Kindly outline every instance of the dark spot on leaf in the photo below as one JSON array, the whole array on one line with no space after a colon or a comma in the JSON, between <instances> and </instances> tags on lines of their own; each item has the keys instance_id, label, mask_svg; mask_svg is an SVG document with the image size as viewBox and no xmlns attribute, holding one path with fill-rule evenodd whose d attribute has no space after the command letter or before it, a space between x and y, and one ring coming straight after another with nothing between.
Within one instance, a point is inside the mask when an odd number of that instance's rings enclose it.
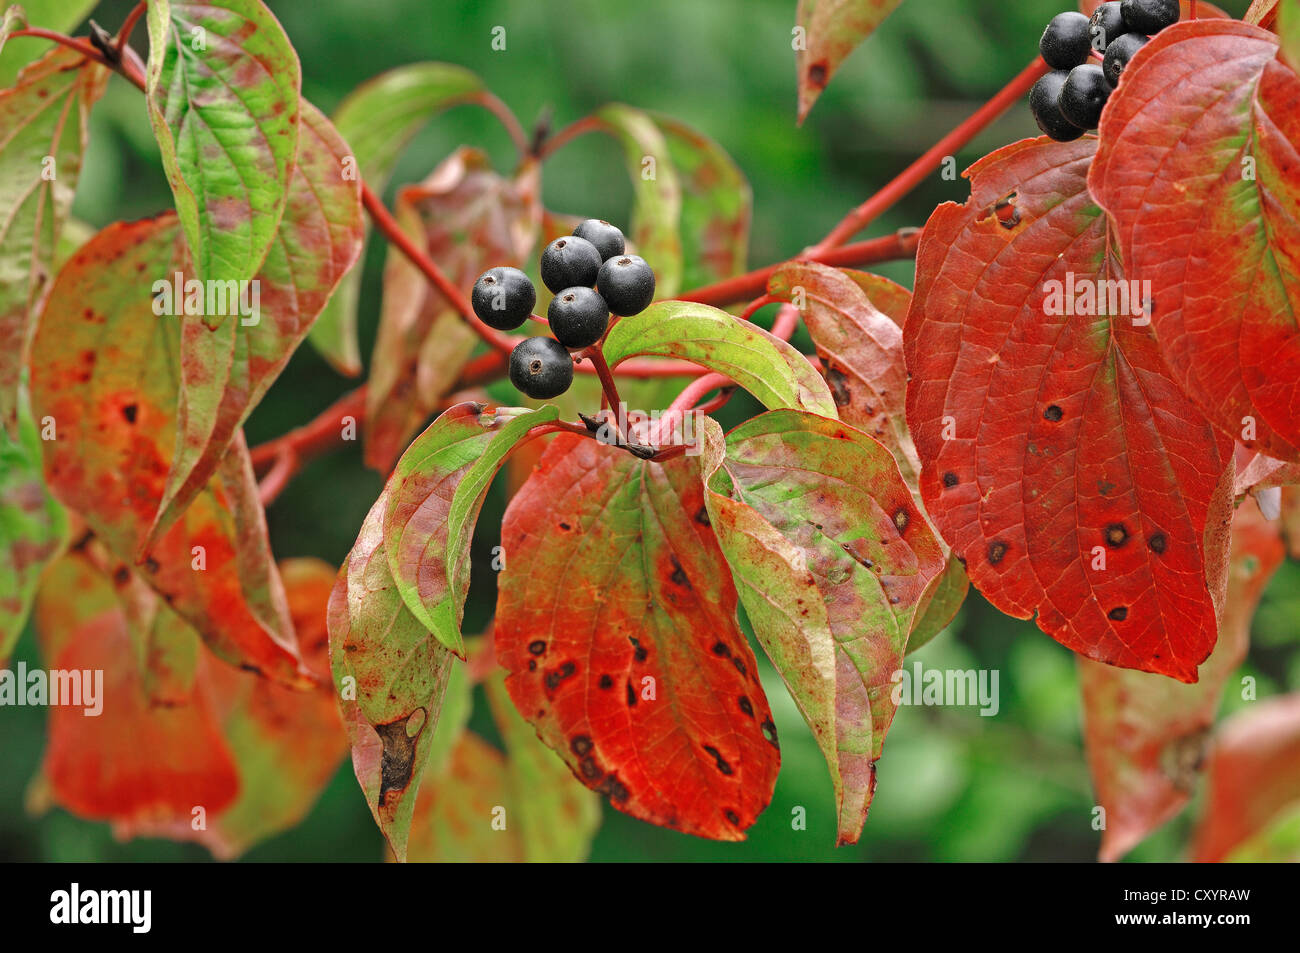
<instances>
[{"instance_id":1,"label":"dark spot on leaf","mask_svg":"<svg viewBox=\"0 0 1300 953\"><path fill-rule=\"evenodd\" d=\"M1008 548L1007 543L1000 541L996 541L989 545L988 553L988 557L990 564L995 565L999 564L1006 555Z\"/></svg>"},{"instance_id":2,"label":"dark spot on leaf","mask_svg":"<svg viewBox=\"0 0 1300 953\"><path fill-rule=\"evenodd\" d=\"M579 764L580 770L583 777L588 780L594 780L601 776L601 770L592 757L586 757L581 760Z\"/></svg>"},{"instance_id":3,"label":"dark spot on leaf","mask_svg":"<svg viewBox=\"0 0 1300 953\"><path fill-rule=\"evenodd\" d=\"M138 412L138 406L134 403L123 406L121 411L123 417L128 424L135 424Z\"/></svg>"},{"instance_id":4,"label":"dark spot on leaf","mask_svg":"<svg viewBox=\"0 0 1300 953\"><path fill-rule=\"evenodd\" d=\"M956 474L951 472L943 474L942 480L943 484L946 488L952 488L958 484L958 478Z\"/></svg>"},{"instance_id":5,"label":"dark spot on leaf","mask_svg":"<svg viewBox=\"0 0 1300 953\"><path fill-rule=\"evenodd\" d=\"M537 661L534 659L529 659L528 664L528 671L536 671L537 667Z\"/></svg>"},{"instance_id":6,"label":"dark spot on leaf","mask_svg":"<svg viewBox=\"0 0 1300 953\"><path fill-rule=\"evenodd\" d=\"M725 643L719 641L712 646L712 652L719 657L728 657L731 655L731 651Z\"/></svg>"},{"instance_id":7,"label":"dark spot on leaf","mask_svg":"<svg viewBox=\"0 0 1300 953\"><path fill-rule=\"evenodd\" d=\"M555 670L547 674L545 679L546 689L553 691L565 680L573 676L576 672L576 664L571 661L565 663Z\"/></svg>"},{"instance_id":8,"label":"dark spot on leaf","mask_svg":"<svg viewBox=\"0 0 1300 953\"><path fill-rule=\"evenodd\" d=\"M612 800L621 802L626 800L629 796L629 791L615 775L612 773L607 775L600 785L595 790L598 792L606 795Z\"/></svg>"},{"instance_id":9,"label":"dark spot on leaf","mask_svg":"<svg viewBox=\"0 0 1300 953\"><path fill-rule=\"evenodd\" d=\"M627 704L629 708L636 706L638 701L637 694L634 689L632 684L629 680L626 685L627 693Z\"/></svg>"},{"instance_id":10,"label":"dark spot on leaf","mask_svg":"<svg viewBox=\"0 0 1300 953\"><path fill-rule=\"evenodd\" d=\"M704 744L703 748L707 753L715 759L717 769L723 774L729 776L734 773L733 769L727 761L722 756L716 747Z\"/></svg>"},{"instance_id":11,"label":"dark spot on leaf","mask_svg":"<svg viewBox=\"0 0 1300 953\"><path fill-rule=\"evenodd\" d=\"M535 640L530 642L528 648L529 652L534 655L540 655L544 653L546 648L546 642L542 640Z\"/></svg>"},{"instance_id":12,"label":"dark spot on leaf","mask_svg":"<svg viewBox=\"0 0 1300 953\"><path fill-rule=\"evenodd\" d=\"M1048 406L1045 410L1043 415L1045 419L1054 422L1060 421L1063 417L1063 412L1062 408L1054 404Z\"/></svg>"},{"instance_id":13,"label":"dark spot on leaf","mask_svg":"<svg viewBox=\"0 0 1300 953\"><path fill-rule=\"evenodd\" d=\"M705 506L701 506L695 515L694 519L698 523L705 526L710 526L711 522L707 510Z\"/></svg>"},{"instance_id":14,"label":"dark spot on leaf","mask_svg":"<svg viewBox=\"0 0 1300 953\"><path fill-rule=\"evenodd\" d=\"M590 737L585 735L577 735L571 741L571 750L579 756L583 756L589 753L593 747L593 743Z\"/></svg>"},{"instance_id":15,"label":"dark spot on leaf","mask_svg":"<svg viewBox=\"0 0 1300 953\"><path fill-rule=\"evenodd\" d=\"M679 560L675 554L670 554L670 561L674 568L674 570L670 577L670 581L677 585L693 590L693 587L683 570Z\"/></svg>"},{"instance_id":16,"label":"dark spot on leaf","mask_svg":"<svg viewBox=\"0 0 1300 953\"><path fill-rule=\"evenodd\" d=\"M739 673L743 676L747 676L747 669L742 659L738 657L733 657L732 660L733 664Z\"/></svg>"},{"instance_id":17,"label":"dark spot on leaf","mask_svg":"<svg viewBox=\"0 0 1300 953\"><path fill-rule=\"evenodd\" d=\"M613 682L611 676L607 674L603 674L598 681L598 685L603 691L612 688Z\"/></svg>"},{"instance_id":18,"label":"dark spot on leaf","mask_svg":"<svg viewBox=\"0 0 1300 953\"><path fill-rule=\"evenodd\" d=\"M846 375L839 369L833 366L828 368L826 378L832 393L834 401L838 407L845 407L850 405L852 398L851 389Z\"/></svg>"},{"instance_id":19,"label":"dark spot on leaf","mask_svg":"<svg viewBox=\"0 0 1300 953\"><path fill-rule=\"evenodd\" d=\"M1123 621L1127 618L1128 612L1127 607L1120 606L1112 609L1108 612L1108 618L1115 621Z\"/></svg>"},{"instance_id":20,"label":"dark spot on leaf","mask_svg":"<svg viewBox=\"0 0 1300 953\"><path fill-rule=\"evenodd\" d=\"M147 571L152 574L156 574L160 568L160 564L152 557L150 557L145 560L144 565Z\"/></svg>"},{"instance_id":21,"label":"dark spot on leaf","mask_svg":"<svg viewBox=\"0 0 1300 953\"><path fill-rule=\"evenodd\" d=\"M1167 537L1162 533L1157 532L1150 537L1148 541L1149 546L1156 554L1163 554L1167 547Z\"/></svg>"},{"instance_id":22,"label":"dark spot on leaf","mask_svg":"<svg viewBox=\"0 0 1300 953\"><path fill-rule=\"evenodd\" d=\"M1129 536L1127 529L1123 524L1115 523L1107 526L1105 532L1106 541L1111 547L1116 548L1120 547L1126 543Z\"/></svg>"},{"instance_id":23,"label":"dark spot on leaf","mask_svg":"<svg viewBox=\"0 0 1300 953\"><path fill-rule=\"evenodd\" d=\"M391 791L404 791L409 785L411 780L417 743L427 721L424 717L420 727L412 737L407 727L411 719L426 714L421 707L406 717L387 724L374 726L382 741L380 805L387 803L386 795Z\"/></svg>"},{"instance_id":24,"label":"dark spot on leaf","mask_svg":"<svg viewBox=\"0 0 1300 953\"><path fill-rule=\"evenodd\" d=\"M812 87L820 90L825 87L828 77L828 67L826 61L819 61L812 64L808 67L807 74L808 81Z\"/></svg>"},{"instance_id":25,"label":"dark spot on leaf","mask_svg":"<svg viewBox=\"0 0 1300 953\"><path fill-rule=\"evenodd\" d=\"M762 722L761 727L764 737L771 745L779 750L779 742L776 727L773 721L769 718Z\"/></svg>"},{"instance_id":26,"label":"dark spot on leaf","mask_svg":"<svg viewBox=\"0 0 1300 953\"><path fill-rule=\"evenodd\" d=\"M113 577L116 584L120 586L124 585L128 582L130 577L129 570L124 566L119 566L115 572Z\"/></svg>"},{"instance_id":27,"label":"dark spot on leaf","mask_svg":"<svg viewBox=\"0 0 1300 953\"><path fill-rule=\"evenodd\" d=\"M898 532L901 534L905 531L910 522L910 516L905 508L900 508L893 514L893 522Z\"/></svg>"},{"instance_id":28,"label":"dark spot on leaf","mask_svg":"<svg viewBox=\"0 0 1300 953\"><path fill-rule=\"evenodd\" d=\"M644 662L648 657L648 651L642 646L636 637L629 637L629 641L634 647L634 657L637 662Z\"/></svg>"},{"instance_id":29,"label":"dark spot on leaf","mask_svg":"<svg viewBox=\"0 0 1300 953\"><path fill-rule=\"evenodd\" d=\"M563 521L558 524L560 529L564 531L568 531L572 528L569 523Z\"/></svg>"},{"instance_id":30,"label":"dark spot on leaf","mask_svg":"<svg viewBox=\"0 0 1300 953\"><path fill-rule=\"evenodd\" d=\"M742 712L749 717L753 717L754 714L752 704L747 696L740 696L739 701L739 706Z\"/></svg>"}]
</instances>

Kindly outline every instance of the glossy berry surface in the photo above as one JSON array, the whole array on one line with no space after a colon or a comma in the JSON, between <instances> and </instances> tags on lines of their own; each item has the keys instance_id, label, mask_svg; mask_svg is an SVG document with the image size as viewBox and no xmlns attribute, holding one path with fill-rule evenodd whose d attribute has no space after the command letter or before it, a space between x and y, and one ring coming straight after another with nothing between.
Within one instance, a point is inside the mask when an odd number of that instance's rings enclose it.
<instances>
[{"instance_id":1,"label":"glossy berry surface","mask_svg":"<svg viewBox=\"0 0 1300 953\"><path fill-rule=\"evenodd\" d=\"M1149 37L1136 33L1129 33L1121 36L1111 43L1106 52L1102 65L1103 72L1107 81L1113 86L1117 85L1120 77L1137 51L1149 41Z\"/></svg>"},{"instance_id":2,"label":"glossy berry surface","mask_svg":"<svg viewBox=\"0 0 1300 953\"><path fill-rule=\"evenodd\" d=\"M549 337L530 337L516 345L511 354L509 364L509 374L512 384L528 397L540 400L551 399L564 393L571 385L574 373L572 358L561 344Z\"/></svg>"},{"instance_id":3,"label":"glossy berry surface","mask_svg":"<svg viewBox=\"0 0 1300 953\"><path fill-rule=\"evenodd\" d=\"M585 348L599 341L608 326L609 310L603 297L589 287L578 286L563 290L553 298L548 309L548 320L551 331L558 342L567 348Z\"/></svg>"},{"instance_id":4,"label":"glossy berry surface","mask_svg":"<svg viewBox=\"0 0 1300 953\"><path fill-rule=\"evenodd\" d=\"M1176 0L1122 0L1122 16L1130 31L1148 35L1154 34L1178 22L1181 14L1180 3Z\"/></svg>"},{"instance_id":5,"label":"glossy berry surface","mask_svg":"<svg viewBox=\"0 0 1300 953\"><path fill-rule=\"evenodd\" d=\"M576 227L573 234L592 243L600 255L602 262L625 253L625 237L620 229L606 221L594 219L588 219Z\"/></svg>"},{"instance_id":6,"label":"glossy berry surface","mask_svg":"<svg viewBox=\"0 0 1300 953\"><path fill-rule=\"evenodd\" d=\"M553 293L575 286L593 287L602 262L600 254L591 242L576 236L563 236L550 243L543 252L540 261L540 272L543 283Z\"/></svg>"},{"instance_id":7,"label":"glossy berry surface","mask_svg":"<svg viewBox=\"0 0 1300 953\"><path fill-rule=\"evenodd\" d=\"M609 260L601 266L597 280L599 291L612 313L621 316L630 316L640 313L653 301L655 290L655 276L649 265L640 256L624 255Z\"/></svg>"},{"instance_id":8,"label":"glossy berry surface","mask_svg":"<svg viewBox=\"0 0 1300 953\"><path fill-rule=\"evenodd\" d=\"M1091 50L1090 21L1081 12L1062 12L1050 21L1040 41L1040 52L1045 62L1054 69L1068 70L1085 62Z\"/></svg>"},{"instance_id":9,"label":"glossy berry surface","mask_svg":"<svg viewBox=\"0 0 1300 953\"><path fill-rule=\"evenodd\" d=\"M536 303L536 291L531 281L524 272L512 267L495 267L482 274L473 287L471 301L474 312L484 323L495 329L504 331L518 328L529 318Z\"/></svg>"},{"instance_id":10,"label":"glossy berry surface","mask_svg":"<svg viewBox=\"0 0 1300 953\"><path fill-rule=\"evenodd\" d=\"M1065 118L1077 126L1087 129L1096 128L1099 124L1102 111L1112 91L1100 65L1086 63L1071 70L1060 92L1059 107Z\"/></svg>"},{"instance_id":11,"label":"glossy berry surface","mask_svg":"<svg viewBox=\"0 0 1300 953\"><path fill-rule=\"evenodd\" d=\"M1124 21L1121 0L1112 0L1101 5L1093 13L1090 22L1090 37L1093 49L1103 54L1110 42L1129 31Z\"/></svg>"},{"instance_id":12,"label":"glossy berry surface","mask_svg":"<svg viewBox=\"0 0 1300 953\"><path fill-rule=\"evenodd\" d=\"M1029 98L1031 110L1038 125L1042 132L1057 141L1071 141L1082 136L1085 130L1066 119L1059 109L1060 94L1068 75L1064 70L1049 73L1039 79L1031 90Z\"/></svg>"}]
</instances>

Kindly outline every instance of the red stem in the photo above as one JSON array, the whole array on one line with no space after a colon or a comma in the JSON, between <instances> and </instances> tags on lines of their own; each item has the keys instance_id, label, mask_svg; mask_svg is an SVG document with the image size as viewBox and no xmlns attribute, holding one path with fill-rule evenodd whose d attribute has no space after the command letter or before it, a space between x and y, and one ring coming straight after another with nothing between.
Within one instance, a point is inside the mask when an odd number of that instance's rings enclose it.
<instances>
[{"instance_id":1,"label":"red stem","mask_svg":"<svg viewBox=\"0 0 1300 953\"><path fill-rule=\"evenodd\" d=\"M539 159L545 159L573 140L585 134L598 131L604 128L604 124L593 116L587 116L570 124L545 141L539 151Z\"/></svg>"},{"instance_id":2,"label":"red stem","mask_svg":"<svg viewBox=\"0 0 1300 953\"><path fill-rule=\"evenodd\" d=\"M1049 68L1041 58L1036 58L981 108L949 133L876 194L853 210L820 242L809 251L813 255L843 244L895 204L923 181L947 157L956 153L1021 98Z\"/></svg>"},{"instance_id":3,"label":"red stem","mask_svg":"<svg viewBox=\"0 0 1300 953\"><path fill-rule=\"evenodd\" d=\"M862 265L913 258L919 241L920 229L909 228L899 230L895 234L822 251L818 254L799 256L804 259L838 267ZM749 300L764 293L771 275L788 262L780 262L739 276L679 294L678 299L720 306Z\"/></svg>"},{"instance_id":4,"label":"red stem","mask_svg":"<svg viewBox=\"0 0 1300 953\"><path fill-rule=\"evenodd\" d=\"M146 0L141 0L129 13L120 30L115 47L120 56L125 48L138 21L146 11L147 5Z\"/></svg>"},{"instance_id":5,"label":"red stem","mask_svg":"<svg viewBox=\"0 0 1300 953\"><path fill-rule=\"evenodd\" d=\"M490 92L483 90L470 97L467 101L475 103L483 107L495 115L505 128L521 158L527 155L530 145L529 138L513 112L500 98Z\"/></svg>"},{"instance_id":6,"label":"red stem","mask_svg":"<svg viewBox=\"0 0 1300 953\"><path fill-rule=\"evenodd\" d=\"M126 56L116 63L109 60L86 39L70 37L53 31L37 27L14 31L10 37L31 37L49 40L72 49L87 58L122 76L134 85L143 93L146 89L144 77L130 60Z\"/></svg>"},{"instance_id":7,"label":"red stem","mask_svg":"<svg viewBox=\"0 0 1300 953\"><path fill-rule=\"evenodd\" d=\"M285 478L291 477L306 462L342 442L342 421L344 417L353 417L358 425L364 420L366 409L366 387L363 385L345 394L310 422L266 443L254 447L249 451L254 469L261 470L291 454L293 458L292 470Z\"/></svg>"}]
</instances>

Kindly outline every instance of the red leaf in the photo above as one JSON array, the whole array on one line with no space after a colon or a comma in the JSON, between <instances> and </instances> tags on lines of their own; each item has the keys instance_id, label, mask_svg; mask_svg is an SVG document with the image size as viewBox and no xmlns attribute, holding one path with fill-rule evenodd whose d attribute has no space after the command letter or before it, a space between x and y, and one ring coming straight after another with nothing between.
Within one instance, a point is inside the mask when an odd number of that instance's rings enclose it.
<instances>
[{"instance_id":1,"label":"red leaf","mask_svg":"<svg viewBox=\"0 0 1300 953\"><path fill-rule=\"evenodd\" d=\"M35 617L45 663L53 669L86 673L102 672L101 713L93 717L81 707L51 706L48 728L48 742L42 772L53 800L78 816L129 824L190 816L195 807L203 807L210 817L234 801L239 787L237 768L207 700L197 695L190 704L156 707L149 703L124 615L106 579L81 555L72 554L51 565L37 602ZM78 594L70 604L69 593Z\"/></svg>"},{"instance_id":2,"label":"red leaf","mask_svg":"<svg viewBox=\"0 0 1300 953\"><path fill-rule=\"evenodd\" d=\"M548 448L535 474L511 501L501 532L507 566L500 580L496 626L496 656L509 673L506 688L519 711L587 786L607 795L614 807L635 817L692 834L723 840L740 840L770 799L780 761L774 726L753 655L736 622L737 594L708 522L697 462L685 456L661 465L561 433Z\"/></svg>"},{"instance_id":3,"label":"red leaf","mask_svg":"<svg viewBox=\"0 0 1300 953\"><path fill-rule=\"evenodd\" d=\"M1232 551L1220 638L1196 685L1184 685L1149 673L1128 671L1080 659L1080 673L1086 745L1097 801L1107 812L1099 859L1113 862L1181 810L1193 793L1203 759L1207 736L1217 711L1224 684L1244 659L1248 646L1250 624L1262 592L1285 556L1277 527L1265 521L1254 504L1245 503L1235 514L1232 536Z\"/></svg>"},{"instance_id":4,"label":"red leaf","mask_svg":"<svg viewBox=\"0 0 1300 953\"><path fill-rule=\"evenodd\" d=\"M1261 701L1225 722L1216 734L1207 767L1209 787L1204 813L1194 838L1193 858L1198 862L1217 862L1226 858L1236 847L1263 830L1300 800L1300 694L1291 694Z\"/></svg>"},{"instance_id":5,"label":"red leaf","mask_svg":"<svg viewBox=\"0 0 1300 953\"><path fill-rule=\"evenodd\" d=\"M1092 193L1112 217L1129 277L1150 283L1153 329L1174 376L1217 428L1276 458L1300 462L1300 332L1296 318L1300 299L1300 77L1277 60L1278 39L1262 29L1232 20L1181 24L1161 33L1136 56L1103 114L1100 148L1088 180Z\"/></svg>"},{"instance_id":6,"label":"red leaf","mask_svg":"<svg viewBox=\"0 0 1300 953\"><path fill-rule=\"evenodd\" d=\"M280 579L271 560L262 511L242 435L238 437L208 487L156 543L136 559L163 493L175 447L179 326L175 318L153 314L150 293L153 276L167 275L184 256L184 240L172 213L152 219L109 226L84 245L65 265L52 288L32 344L31 393L34 418L52 417L58 439L43 441L46 479L54 495L80 514L121 560L141 565L145 578L224 660L255 667L268 677L303 685Z\"/></svg>"},{"instance_id":7,"label":"red leaf","mask_svg":"<svg viewBox=\"0 0 1300 953\"><path fill-rule=\"evenodd\" d=\"M1095 142L1055 143L1039 138L997 150L970 170L973 194L964 207L949 203L937 209L925 229L918 255L916 296L903 333L910 381L906 416L923 465L921 488L929 515L966 565L972 583L1002 611L1024 619L1036 614L1041 629L1088 658L1191 680L1216 641L1216 617L1211 584L1225 564L1231 490L1231 442L1217 435L1170 379L1147 328L1134 328L1129 316L1048 315L1049 282L1075 278L1080 285L1122 279L1109 253L1105 219L1088 196L1084 183ZM995 214L1010 203L1014 216Z\"/></svg>"}]
</instances>

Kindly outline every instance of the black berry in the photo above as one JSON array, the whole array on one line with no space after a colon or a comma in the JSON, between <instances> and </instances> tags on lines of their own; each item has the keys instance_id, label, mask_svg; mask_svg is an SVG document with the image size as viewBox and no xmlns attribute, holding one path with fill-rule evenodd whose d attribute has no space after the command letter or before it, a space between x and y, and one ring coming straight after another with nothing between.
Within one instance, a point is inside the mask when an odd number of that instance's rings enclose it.
<instances>
[{"instance_id":1,"label":"black berry","mask_svg":"<svg viewBox=\"0 0 1300 953\"><path fill-rule=\"evenodd\" d=\"M1060 94L1068 75L1066 71L1058 70L1047 74L1038 80L1031 90L1029 99L1031 110L1040 129L1051 138L1058 141L1070 141L1081 137L1085 131L1065 118L1059 107Z\"/></svg>"},{"instance_id":2,"label":"black berry","mask_svg":"<svg viewBox=\"0 0 1300 953\"><path fill-rule=\"evenodd\" d=\"M1120 0L1112 0L1101 5L1093 13L1090 22L1090 36L1092 48L1100 53L1104 53L1110 42L1129 31L1125 24Z\"/></svg>"},{"instance_id":3,"label":"black berry","mask_svg":"<svg viewBox=\"0 0 1300 953\"><path fill-rule=\"evenodd\" d=\"M576 227L573 234L592 243L604 261L624 253L625 249L625 237L620 229L606 221L589 218Z\"/></svg>"},{"instance_id":4,"label":"black berry","mask_svg":"<svg viewBox=\"0 0 1300 953\"><path fill-rule=\"evenodd\" d=\"M651 268L640 256L624 255L609 260L601 266L597 280L599 290L613 315L628 316L638 314L648 306L654 298L655 286L655 277Z\"/></svg>"},{"instance_id":5,"label":"black berry","mask_svg":"<svg viewBox=\"0 0 1300 953\"><path fill-rule=\"evenodd\" d=\"M1179 0L1122 0L1122 14L1125 22L1131 31L1149 35L1154 34L1178 22L1180 18L1181 12Z\"/></svg>"},{"instance_id":6,"label":"black berry","mask_svg":"<svg viewBox=\"0 0 1300 953\"><path fill-rule=\"evenodd\" d=\"M1127 33L1114 40L1108 47L1102 65L1103 72L1108 82L1113 86L1117 85L1122 74L1135 53L1150 40L1147 36L1136 33Z\"/></svg>"},{"instance_id":7,"label":"black berry","mask_svg":"<svg viewBox=\"0 0 1300 953\"><path fill-rule=\"evenodd\" d=\"M608 325L609 313L606 303L600 294L588 287L578 286L563 290L553 298L548 310L548 319L550 328L557 341L567 348L584 348L596 343L603 335Z\"/></svg>"},{"instance_id":8,"label":"black berry","mask_svg":"<svg viewBox=\"0 0 1300 953\"><path fill-rule=\"evenodd\" d=\"M1040 52L1045 62L1054 69L1067 70L1086 61L1091 48L1089 19L1079 12L1063 12L1054 17L1050 22L1040 40Z\"/></svg>"},{"instance_id":9,"label":"black berry","mask_svg":"<svg viewBox=\"0 0 1300 953\"><path fill-rule=\"evenodd\" d=\"M531 281L524 272L512 267L495 267L482 274L473 287L471 300L474 312L484 323L495 329L504 331L516 329L528 319L536 302L536 291Z\"/></svg>"},{"instance_id":10,"label":"black berry","mask_svg":"<svg viewBox=\"0 0 1300 953\"><path fill-rule=\"evenodd\" d=\"M1061 90L1059 102L1059 108L1064 117L1072 123L1086 129L1096 128L1099 124L1102 111L1113 89L1106 79L1101 66L1094 64L1084 64L1071 70Z\"/></svg>"},{"instance_id":11,"label":"black berry","mask_svg":"<svg viewBox=\"0 0 1300 953\"><path fill-rule=\"evenodd\" d=\"M565 236L552 241L541 254L540 272L543 283L553 294L574 286L593 287L602 262L600 254L592 243L583 238L575 236Z\"/></svg>"},{"instance_id":12,"label":"black berry","mask_svg":"<svg viewBox=\"0 0 1300 953\"><path fill-rule=\"evenodd\" d=\"M530 398L542 400L554 398L564 393L571 385L574 373L572 357L557 341L547 337L530 337L517 344L510 356L509 376L515 387Z\"/></svg>"}]
</instances>

